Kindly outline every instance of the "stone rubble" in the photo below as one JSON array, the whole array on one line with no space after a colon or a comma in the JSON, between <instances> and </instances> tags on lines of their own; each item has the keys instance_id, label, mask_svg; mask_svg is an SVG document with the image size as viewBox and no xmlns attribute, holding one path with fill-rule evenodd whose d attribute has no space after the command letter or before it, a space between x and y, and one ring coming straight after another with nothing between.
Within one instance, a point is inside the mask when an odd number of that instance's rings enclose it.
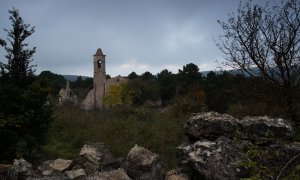
<instances>
[{"instance_id":1,"label":"stone rubble","mask_svg":"<svg viewBox=\"0 0 300 180\"><path fill-rule=\"evenodd\" d=\"M219 180L228 179L234 180L244 178L249 178L254 167L247 166L255 161L264 167L275 170L279 166L284 166L287 162L300 153L300 144L287 142L293 137L293 130L290 122L279 118L271 118L266 116L246 117L241 120L236 119L229 115L212 112L193 114L189 120L184 125L185 134L189 137L189 141L177 147L179 159L181 166L189 168L194 174L198 178Z\"/></svg>"},{"instance_id":2,"label":"stone rubble","mask_svg":"<svg viewBox=\"0 0 300 180\"><path fill-rule=\"evenodd\" d=\"M87 175L89 175L99 171L101 171L102 166L113 161L115 159L114 158L108 147L103 143L101 142L97 142L95 143L91 143L84 145L80 152L79 156L73 160L70 169L75 170L79 169L83 169Z\"/></svg>"},{"instance_id":3,"label":"stone rubble","mask_svg":"<svg viewBox=\"0 0 300 180\"><path fill-rule=\"evenodd\" d=\"M300 158L296 158L300 153L300 143L291 141L294 132L291 123L285 120L277 118L270 118L265 116L251 117L246 117L241 120L236 119L230 115L213 112L193 114L185 124L183 129L188 138L187 142L183 143L177 147L177 151L179 163L179 168L165 172L162 161L158 155L142 147L135 145L129 152L126 158L115 158L110 151L108 146L101 142L89 143L84 145L81 150L79 155L73 160L69 160L59 159L46 161L39 166L34 170L31 164L23 159L15 160L12 166L7 166L7 173L1 171L0 178L16 180L18 179L39 180L126 180L134 179L143 180L185 180L198 179L219 180L228 179L233 180L250 177L254 167L248 165L256 161L262 166L277 172L281 169L280 176L284 177L288 171L300 163ZM294 158L295 162L291 163L288 167L283 167Z\"/></svg>"},{"instance_id":4,"label":"stone rubble","mask_svg":"<svg viewBox=\"0 0 300 180\"><path fill-rule=\"evenodd\" d=\"M13 180L22 179L26 179L28 177L33 176L33 174L34 174L32 165L25 160L26 159L20 158L22 159L15 159L11 168L9 169L8 174L8 178Z\"/></svg>"},{"instance_id":5,"label":"stone rubble","mask_svg":"<svg viewBox=\"0 0 300 180\"><path fill-rule=\"evenodd\" d=\"M162 163L159 156L156 154L144 148L137 145L135 145L130 151L127 156L125 163L125 168L129 176L135 179L152 180L150 179L162 180L164 176L164 171Z\"/></svg>"},{"instance_id":6,"label":"stone rubble","mask_svg":"<svg viewBox=\"0 0 300 180\"><path fill-rule=\"evenodd\" d=\"M129 180L133 179L150 180L164 180L164 171L160 157L156 154L144 148L137 145L130 150L126 159L114 157L107 146L101 142L96 142L94 143L89 143L84 145L81 150L79 155L73 160L55 159L57 160L48 160L43 163L34 171L32 165L23 159L15 160L13 165L9 167L7 179L17 180L21 179L34 180L111 180Z\"/></svg>"}]
</instances>

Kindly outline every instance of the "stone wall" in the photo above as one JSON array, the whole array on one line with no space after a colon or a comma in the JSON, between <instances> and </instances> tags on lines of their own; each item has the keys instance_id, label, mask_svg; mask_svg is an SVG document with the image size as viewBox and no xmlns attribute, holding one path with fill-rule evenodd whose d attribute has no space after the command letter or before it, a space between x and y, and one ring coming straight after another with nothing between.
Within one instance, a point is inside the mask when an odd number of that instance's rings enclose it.
<instances>
[{"instance_id":1,"label":"stone wall","mask_svg":"<svg viewBox=\"0 0 300 180\"><path fill-rule=\"evenodd\" d=\"M166 173L165 172L161 158L156 154L140 146L136 145L131 149L125 158L120 157L116 158L110 151L106 145L100 142L93 143L89 143L83 146L78 156L72 160L59 159L46 161L35 169L30 163L23 159L15 160L13 166L6 166L0 165L0 167L6 167L4 171L0 172L0 178L5 179L83 179L128 180L132 179L149 180L186 180L197 179L220 180L226 179L235 180L244 178L263 179L280 179L289 175L294 168L300 164L300 143L292 141L293 135L293 128L289 121L279 118L272 118L264 116L252 117L246 117L240 120L236 119L230 115L211 112L194 114L188 119L183 128L188 138L186 142L177 147L178 153L179 167Z\"/></svg>"}]
</instances>

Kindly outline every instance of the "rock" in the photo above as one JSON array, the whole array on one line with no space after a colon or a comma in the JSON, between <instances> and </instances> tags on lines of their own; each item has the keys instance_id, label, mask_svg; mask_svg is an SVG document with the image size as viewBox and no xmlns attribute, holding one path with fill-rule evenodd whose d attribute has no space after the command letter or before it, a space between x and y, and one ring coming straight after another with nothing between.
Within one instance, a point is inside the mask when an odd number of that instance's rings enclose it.
<instances>
[{"instance_id":1,"label":"rock","mask_svg":"<svg viewBox=\"0 0 300 180\"><path fill-rule=\"evenodd\" d=\"M229 179L233 180L243 178L248 174L248 170L243 168L238 162L247 162L247 159L243 155L243 154L237 147L233 145L230 139L226 138L220 138L215 141L202 140L198 141L193 144L189 145L183 144L178 147L178 152L182 159L183 163L186 163L199 174L199 175L205 179L211 179L218 180Z\"/></svg>"},{"instance_id":2,"label":"rock","mask_svg":"<svg viewBox=\"0 0 300 180\"><path fill-rule=\"evenodd\" d=\"M210 140L214 140L221 136L225 136L231 138L234 134L237 128L237 123L238 121L233 117L227 114L221 114L214 112L206 112L204 113L200 113L192 114L191 118L186 122L184 126L185 134L189 137L190 141L194 142L196 141L204 138Z\"/></svg>"},{"instance_id":3,"label":"rock","mask_svg":"<svg viewBox=\"0 0 300 180\"><path fill-rule=\"evenodd\" d=\"M72 180L82 179L82 178L86 176L86 174L84 170L82 169L79 169L75 170L67 171L65 172L68 178Z\"/></svg>"},{"instance_id":4,"label":"rock","mask_svg":"<svg viewBox=\"0 0 300 180\"><path fill-rule=\"evenodd\" d=\"M44 162L39 166L37 168L39 172L40 173L45 176L47 176L51 174L52 174L53 170L50 165L51 164L53 163L53 160L48 160Z\"/></svg>"},{"instance_id":5,"label":"rock","mask_svg":"<svg viewBox=\"0 0 300 180\"><path fill-rule=\"evenodd\" d=\"M61 172L65 171L70 165L72 161L70 160L60 159L58 159L54 161L52 167L54 171Z\"/></svg>"},{"instance_id":6,"label":"rock","mask_svg":"<svg viewBox=\"0 0 300 180\"><path fill-rule=\"evenodd\" d=\"M287 140L291 139L293 135L293 131L291 123L289 121L279 118L272 118L265 116L258 116L252 117L248 116L243 118L240 122L241 127L242 129L241 133L244 139L245 138L253 141L257 144L261 144L275 140L281 139L282 140Z\"/></svg>"},{"instance_id":7,"label":"rock","mask_svg":"<svg viewBox=\"0 0 300 180\"><path fill-rule=\"evenodd\" d=\"M8 173L9 179L16 180L22 179L26 179L34 174L33 171L32 165L22 158L18 160L16 159L14 160L13 165L10 169Z\"/></svg>"},{"instance_id":8,"label":"rock","mask_svg":"<svg viewBox=\"0 0 300 180\"><path fill-rule=\"evenodd\" d=\"M137 145L135 145L130 151L127 156L125 163L125 168L129 176L133 178L133 179L150 180L159 180L163 179L164 171L160 158L158 155L144 148Z\"/></svg>"},{"instance_id":9,"label":"rock","mask_svg":"<svg viewBox=\"0 0 300 180\"><path fill-rule=\"evenodd\" d=\"M115 161L112 154L109 149L105 144L101 142L96 142L98 143L91 143L84 145L80 152L80 155L73 161L70 169L75 170L79 169L83 169L86 173L87 175L92 174L98 171L101 171L103 166L110 163Z\"/></svg>"},{"instance_id":10,"label":"rock","mask_svg":"<svg viewBox=\"0 0 300 180\"><path fill-rule=\"evenodd\" d=\"M165 180L190 180L190 179L189 175L180 168L180 169L171 170L167 172L165 176Z\"/></svg>"},{"instance_id":11,"label":"rock","mask_svg":"<svg viewBox=\"0 0 300 180\"><path fill-rule=\"evenodd\" d=\"M101 170L102 171L110 171L115 170L121 167L124 162L124 158L122 157L117 157L119 158L115 158L112 160L111 161L102 163Z\"/></svg>"},{"instance_id":12,"label":"rock","mask_svg":"<svg viewBox=\"0 0 300 180\"><path fill-rule=\"evenodd\" d=\"M95 175L88 178L88 180L131 180L130 178L123 169L118 169L116 170L110 171L100 172Z\"/></svg>"},{"instance_id":13,"label":"rock","mask_svg":"<svg viewBox=\"0 0 300 180\"><path fill-rule=\"evenodd\" d=\"M246 117L239 121L228 115L211 112L205 113L193 114L184 127L186 135L188 136L191 144L183 144L178 147L178 154L180 158L180 164L184 167L190 167L191 172L197 172L199 175L198 179L232 179L249 178L254 175L259 178L276 177L280 174L280 177L286 177L289 179L288 175L295 169L296 165L300 163L300 143L288 143L292 138L294 133L291 123L286 120L278 118L271 118L266 116ZM257 172L262 175L251 174L251 172Z\"/></svg>"},{"instance_id":14,"label":"rock","mask_svg":"<svg viewBox=\"0 0 300 180\"><path fill-rule=\"evenodd\" d=\"M71 160L59 159L61 158L54 160L50 160L46 161L41 165L38 168L38 169L41 174L46 176L51 174L54 173L62 173L70 166L72 161Z\"/></svg>"}]
</instances>

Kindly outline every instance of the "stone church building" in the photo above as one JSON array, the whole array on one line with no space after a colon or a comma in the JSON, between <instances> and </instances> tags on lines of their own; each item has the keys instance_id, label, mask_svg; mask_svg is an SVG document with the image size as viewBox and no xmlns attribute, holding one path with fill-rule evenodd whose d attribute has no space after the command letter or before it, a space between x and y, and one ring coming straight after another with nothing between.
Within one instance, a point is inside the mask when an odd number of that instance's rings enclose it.
<instances>
[{"instance_id":1,"label":"stone church building","mask_svg":"<svg viewBox=\"0 0 300 180\"><path fill-rule=\"evenodd\" d=\"M70 87L69 82L70 81L67 81L66 86L66 88L64 88L60 89L59 94L59 98L58 105L61 105L67 102L75 104L77 104L77 97L74 93L73 95L73 92Z\"/></svg>"},{"instance_id":2,"label":"stone church building","mask_svg":"<svg viewBox=\"0 0 300 180\"><path fill-rule=\"evenodd\" d=\"M103 107L103 99L108 92L109 88L110 85L115 84L116 84L127 81L127 79L123 77L119 76L108 79L106 79L105 58L105 56L100 48L98 48L96 52L93 56L93 65L94 69L93 80L93 88L90 89L86 97L80 106L84 109L88 110L97 108L98 109L104 108Z\"/></svg>"}]
</instances>

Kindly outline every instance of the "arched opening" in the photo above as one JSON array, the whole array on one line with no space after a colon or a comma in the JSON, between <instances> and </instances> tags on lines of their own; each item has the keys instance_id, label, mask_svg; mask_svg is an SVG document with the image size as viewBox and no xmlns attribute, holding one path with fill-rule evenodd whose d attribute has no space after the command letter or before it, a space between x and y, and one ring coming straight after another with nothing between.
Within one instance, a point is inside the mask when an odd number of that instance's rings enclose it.
<instances>
[{"instance_id":1,"label":"arched opening","mask_svg":"<svg viewBox=\"0 0 300 180\"><path fill-rule=\"evenodd\" d=\"M102 61L100 60L97 61L98 68L101 68Z\"/></svg>"}]
</instances>

